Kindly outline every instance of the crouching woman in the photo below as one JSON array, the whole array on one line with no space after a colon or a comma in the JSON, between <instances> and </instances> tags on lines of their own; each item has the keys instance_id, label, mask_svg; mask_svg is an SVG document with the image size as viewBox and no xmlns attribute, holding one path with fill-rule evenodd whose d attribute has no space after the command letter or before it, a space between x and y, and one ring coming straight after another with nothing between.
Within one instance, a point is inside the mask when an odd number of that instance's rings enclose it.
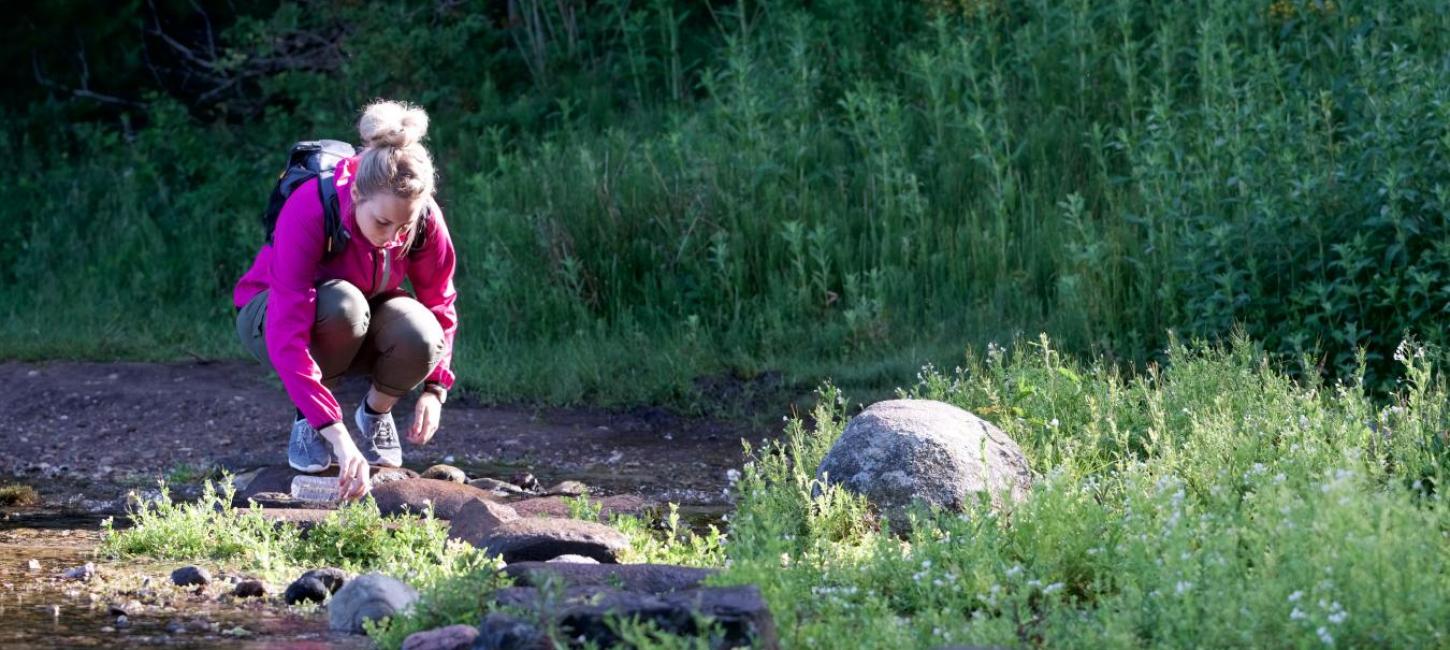
<instances>
[{"instance_id":1,"label":"crouching woman","mask_svg":"<svg viewBox=\"0 0 1450 650\"><path fill-rule=\"evenodd\" d=\"M358 155L341 160L333 170L296 188L283 205L269 244L263 246L234 291L238 336L249 353L275 370L296 409L288 446L288 463L299 472L318 473L337 460L343 498L359 498L369 490L369 465L401 467L403 453L391 411L399 399L423 383L408 436L410 443L425 444L437 430L441 408L455 379L450 364L457 323L454 282L455 252L441 211L434 200L435 170L430 154L421 143L429 122L423 110L394 102L377 102L366 108L358 126L364 147ZM350 372L369 375L370 387L353 415L358 437L353 439L332 389ZM333 183L342 233L329 237L318 182ZM412 295L401 288L404 278L411 282Z\"/></svg>"}]
</instances>

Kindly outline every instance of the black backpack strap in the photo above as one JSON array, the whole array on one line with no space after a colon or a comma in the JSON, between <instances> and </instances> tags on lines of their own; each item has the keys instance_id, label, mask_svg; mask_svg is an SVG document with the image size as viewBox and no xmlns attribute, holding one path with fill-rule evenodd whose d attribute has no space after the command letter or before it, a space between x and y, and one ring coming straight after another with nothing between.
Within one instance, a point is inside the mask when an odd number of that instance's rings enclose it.
<instances>
[{"instance_id":1,"label":"black backpack strap","mask_svg":"<svg viewBox=\"0 0 1450 650\"><path fill-rule=\"evenodd\" d=\"M320 201L323 209L325 241L323 260L329 259L340 253L347 243L349 237L342 225L338 195L334 182L334 171L330 169L323 169L317 176Z\"/></svg>"}]
</instances>

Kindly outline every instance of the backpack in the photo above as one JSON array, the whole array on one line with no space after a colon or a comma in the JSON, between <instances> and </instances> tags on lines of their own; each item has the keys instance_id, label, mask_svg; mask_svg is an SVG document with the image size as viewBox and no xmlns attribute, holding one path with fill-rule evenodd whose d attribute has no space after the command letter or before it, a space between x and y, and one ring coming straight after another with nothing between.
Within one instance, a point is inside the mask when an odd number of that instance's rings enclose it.
<instances>
[{"instance_id":1,"label":"backpack","mask_svg":"<svg viewBox=\"0 0 1450 650\"><path fill-rule=\"evenodd\" d=\"M323 260L329 260L342 252L350 239L349 232L343 227L336 188L333 180L335 167L342 159L354 156L357 152L349 143L324 139L296 142L289 152L288 160L269 198L262 222L268 243L272 242L277 220L288 197L299 187L313 178L318 178L319 199L323 207L325 240ZM429 221L432 216L431 205L422 217L406 255L416 255L427 240Z\"/></svg>"}]
</instances>

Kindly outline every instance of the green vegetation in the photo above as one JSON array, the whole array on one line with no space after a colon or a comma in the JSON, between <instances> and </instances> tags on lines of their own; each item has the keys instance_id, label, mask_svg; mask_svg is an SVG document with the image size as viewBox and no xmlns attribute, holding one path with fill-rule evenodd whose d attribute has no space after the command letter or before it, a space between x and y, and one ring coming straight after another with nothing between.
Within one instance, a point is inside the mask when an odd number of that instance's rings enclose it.
<instances>
[{"instance_id":1,"label":"green vegetation","mask_svg":"<svg viewBox=\"0 0 1450 650\"><path fill-rule=\"evenodd\" d=\"M430 512L421 517L410 516L382 517L371 501L344 506L303 534L295 524L267 520L259 508L241 509L231 506L234 493L228 482L219 494L213 481L206 481L201 498L191 503L174 503L163 482L159 499L136 504L130 512L132 526L116 530L109 519L105 523L101 554L118 558L140 557L195 562L207 561L254 574L275 584L287 584L305 571L330 565L354 573L377 571L425 586L454 574L482 572L496 563L466 544L448 541L446 524L432 518Z\"/></svg>"},{"instance_id":2,"label":"green vegetation","mask_svg":"<svg viewBox=\"0 0 1450 650\"><path fill-rule=\"evenodd\" d=\"M523 2L520 16L503 16L502 3L367 3L279 8L216 19L220 66L207 74L235 74L236 86L207 98L161 83L130 108L97 111L83 100L33 94L7 110L2 171L16 189L4 207L17 236L0 242L0 353L10 358L236 356L228 291L263 237L255 219L286 144L309 135L348 138L357 107L377 95L421 101L436 118L431 140L444 173L442 197L461 250L459 371L483 399L615 403L653 400L705 407L719 399L697 377L754 378L781 369L792 386L830 377L846 387L891 388L928 361L955 366L965 348L1046 330L1069 351L1140 363L1155 359L1169 332L1221 339L1238 323L1267 350L1348 374L1365 348L1364 377L1378 388L1396 373L1388 352L1408 332L1437 345L1447 340L1442 311L1450 278L1450 177L1449 16L1438 1L1228 0L1214 3L928 1L687 3L602 1L575 13L571 3ZM291 35L345 35L316 65L249 76ZM112 76L147 88L149 75L135 58L115 58Z\"/></svg>"},{"instance_id":3,"label":"green vegetation","mask_svg":"<svg viewBox=\"0 0 1450 650\"><path fill-rule=\"evenodd\" d=\"M1450 590L1445 539L1450 513L1440 489L1450 471L1445 444L1447 385L1410 346L1405 348L1408 382L1388 406L1376 406L1357 378L1337 383L1296 383L1241 341L1226 350L1190 350L1174 345L1166 367L1129 380L1105 365L1086 367L1066 360L1042 341L947 372L928 369L905 395L944 400L986 415L1021 443L1040 477L1026 502L1002 514L978 505L959 515L920 512L906 540L858 524L859 501L834 490L812 500L813 470L843 426L848 404L834 388L825 391L810 428L794 420L786 440L763 450L745 473L727 551L731 565L717 582L759 584L771 605L786 647L927 647L943 642L979 646L1114 647L1406 647L1443 645Z\"/></svg>"},{"instance_id":4,"label":"green vegetation","mask_svg":"<svg viewBox=\"0 0 1450 650\"><path fill-rule=\"evenodd\" d=\"M1045 340L990 352L949 373L927 367L904 396L944 400L988 417L1021 443L1038 478L1027 500L1000 513L979 502L960 514L917 511L902 538L889 533L861 499L817 483L812 473L854 409L839 390L827 386L809 419L792 419L783 440L755 451L737 487L739 500L729 533L690 534L671 515L662 535L638 520L617 516L611 523L632 536L632 560L723 567L713 584L758 584L770 605L785 647L925 647L939 642L1063 647L1342 646L1422 647L1444 645L1442 621L1450 614L1450 579L1445 572L1450 512L1442 493L1450 468L1445 432L1450 424L1450 388L1419 345L1407 342L1396 351L1407 381L1384 403L1371 399L1360 374L1325 382L1310 369L1292 376L1241 338L1224 348L1170 344L1166 364L1129 377L1104 360L1087 367L1060 354ZM396 648L411 631L477 621L490 591L501 585L494 562L460 546L445 545L441 526L430 519L409 518L385 536L375 509L348 507L302 541L290 527L274 528L253 511L229 509L229 498L210 493L197 505L176 505L165 499L138 510L134 529L108 532L105 550L113 554L239 562L259 571L286 572L315 563L394 572L421 586L420 606L374 632L381 648ZM689 647L687 641L632 628L643 647ZM577 516L598 516L598 507L581 497L570 504Z\"/></svg>"},{"instance_id":5,"label":"green vegetation","mask_svg":"<svg viewBox=\"0 0 1450 650\"><path fill-rule=\"evenodd\" d=\"M1172 345L1167 366L1130 379L1103 363L1087 367L1064 358L1044 341L993 353L949 373L927 368L904 396L945 400L989 417L1022 444L1039 478L1026 501L1002 513L978 503L959 514L917 511L904 538L889 534L860 499L828 486L817 497L814 470L845 424L850 405L837 389L827 387L809 420L792 419L785 439L758 451L739 484L739 505L728 537L701 551L702 538L686 535L653 540L667 561L702 560L725 569L713 584L758 584L767 598L786 648L894 648L955 644L1010 647L1416 647L1444 645L1443 619L1450 611L1450 578L1445 572L1450 512L1440 490L1450 472L1446 443L1448 385L1413 344L1400 349L1408 381L1386 406L1371 400L1358 376L1335 383L1293 379L1241 340L1224 349ZM398 620L379 645L397 648L407 631L477 619L460 576L432 591L433 602L452 602L451 614ZM666 638L646 647L687 647L685 640Z\"/></svg>"},{"instance_id":6,"label":"green vegetation","mask_svg":"<svg viewBox=\"0 0 1450 650\"><path fill-rule=\"evenodd\" d=\"M38 504L40 500L38 492L31 486L20 484L8 484L0 487L0 506L12 507L17 506L29 506Z\"/></svg>"}]
</instances>

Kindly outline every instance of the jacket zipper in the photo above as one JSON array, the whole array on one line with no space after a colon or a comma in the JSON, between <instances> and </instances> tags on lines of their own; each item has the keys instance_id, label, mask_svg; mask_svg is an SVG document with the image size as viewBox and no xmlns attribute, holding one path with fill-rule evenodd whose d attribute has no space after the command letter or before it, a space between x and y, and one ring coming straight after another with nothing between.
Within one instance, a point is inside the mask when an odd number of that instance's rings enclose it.
<instances>
[{"instance_id":1,"label":"jacket zipper","mask_svg":"<svg viewBox=\"0 0 1450 650\"><path fill-rule=\"evenodd\" d=\"M386 290L388 285L391 267L391 257L386 248L380 252L382 257L381 264L382 269L381 280L376 289L376 293L380 293Z\"/></svg>"}]
</instances>

